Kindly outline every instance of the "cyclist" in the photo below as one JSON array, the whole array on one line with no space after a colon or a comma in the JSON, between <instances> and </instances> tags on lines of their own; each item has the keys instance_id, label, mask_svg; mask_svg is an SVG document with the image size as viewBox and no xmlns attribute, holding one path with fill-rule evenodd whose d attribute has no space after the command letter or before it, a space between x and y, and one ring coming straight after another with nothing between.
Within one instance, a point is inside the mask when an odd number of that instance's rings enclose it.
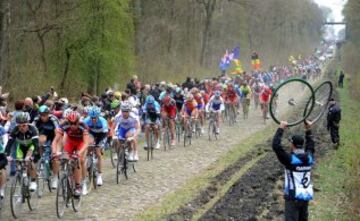
<instances>
[{"instance_id":1,"label":"cyclist","mask_svg":"<svg viewBox=\"0 0 360 221\"><path fill-rule=\"evenodd\" d=\"M250 86L246 83L248 82L244 81L243 82L240 88L242 99L242 104L244 116L244 119L248 118L248 114L250 105L250 100L252 92Z\"/></svg>"},{"instance_id":2,"label":"cyclist","mask_svg":"<svg viewBox=\"0 0 360 221\"><path fill-rule=\"evenodd\" d=\"M191 92L197 104L196 109L197 107L198 113L198 117L200 121L201 128L201 132L203 135L204 131L204 120L205 122L204 116L205 118L204 114L205 104L203 97L200 92L198 88L195 87L191 89Z\"/></svg>"},{"instance_id":3,"label":"cyclist","mask_svg":"<svg viewBox=\"0 0 360 221\"><path fill-rule=\"evenodd\" d=\"M56 131L56 135L53 141L52 146L52 152L54 157L58 156L60 151L59 150L59 145L63 142L63 137L66 133L64 145L64 152L70 156L74 154L78 155L80 159L80 163L79 167L76 167L74 173L75 178L76 188L74 195L79 198L83 194L87 194L86 186L84 181L83 188L81 185L82 177L85 177L86 172L85 161L85 154L90 141L89 133L87 128L85 124L80 121L80 114L75 111L69 111L66 115L66 119L59 127ZM59 167L58 160L54 158L55 162L54 170L58 175Z\"/></svg>"},{"instance_id":4,"label":"cyclist","mask_svg":"<svg viewBox=\"0 0 360 221\"><path fill-rule=\"evenodd\" d=\"M221 92L219 91L215 91L213 96L210 99L207 105L206 106L206 112L212 112L216 113L216 133L219 134L220 132L220 116L221 112L225 109L224 105L224 101L222 97L221 96Z\"/></svg>"},{"instance_id":5,"label":"cyclist","mask_svg":"<svg viewBox=\"0 0 360 221\"><path fill-rule=\"evenodd\" d=\"M96 183L98 186L102 186L103 180L102 182L103 162L102 156L103 154L103 148L104 148L107 141L107 137L109 130L108 124L106 120L106 119L101 116L100 117L101 112L100 108L96 106L92 106L88 112L88 116L84 120L85 125L88 127L90 135L91 135L95 148L96 155L98 159L97 163L98 171L99 172L97 176Z\"/></svg>"},{"instance_id":6,"label":"cyclist","mask_svg":"<svg viewBox=\"0 0 360 221\"><path fill-rule=\"evenodd\" d=\"M254 84L252 86L253 95L254 99L255 109L257 109L259 105L259 98L261 90L260 78L256 78Z\"/></svg>"},{"instance_id":7,"label":"cyclist","mask_svg":"<svg viewBox=\"0 0 360 221\"><path fill-rule=\"evenodd\" d=\"M198 111L197 107L198 105L194 98L192 94L188 94L182 110L182 116L184 120L184 123L185 129L188 125L188 120L191 116L191 118L196 120L198 117ZM195 128L193 128L193 132L195 132Z\"/></svg>"},{"instance_id":8,"label":"cyclist","mask_svg":"<svg viewBox=\"0 0 360 221\"><path fill-rule=\"evenodd\" d=\"M182 91L181 87L177 87L175 90L175 92L174 97L173 97L176 103L177 112L180 113L183 106L184 102L185 99L183 94Z\"/></svg>"},{"instance_id":9,"label":"cyclist","mask_svg":"<svg viewBox=\"0 0 360 221\"><path fill-rule=\"evenodd\" d=\"M263 84L261 88L261 90L259 99L262 112L264 121L264 123L266 123L266 119L268 118L267 114L268 114L269 103L272 92L271 88L269 87L265 84Z\"/></svg>"},{"instance_id":10,"label":"cyclist","mask_svg":"<svg viewBox=\"0 0 360 221\"><path fill-rule=\"evenodd\" d=\"M167 86L166 91L161 100L161 116L163 124L162 123L162 128L165 129L166 125L166 121L168 117L169 121L170 131L171 137L171 145L174 146L175 144L175 120L177 107L176 106L176 101L172 98L171 93L172 95L172 88Z\"/></svg>"},{"instance_id":11,"label":"cyclist","mask_svg":"<svg viewBox=\"0 0 360 221\"><path fill-rule=\"evenodd\" d=\"M131 149L129 153L128 160L131 161L137 161L139 160L137 147L137 137L141 130L140 123L138 116L136 116L136 114L132 112L132 106L130 102L126 101L122 103L121 108L121 113L120 113L116 116L114 121L115 127L115 134L118 140L127 140L129 141L131 145Z\"/></svg>"},{"instance_id":12,"label":"cyclist","mask_svg":"<svg viewBox=\"0 0 360 221\"><path fill-rule=\"evenodd\" d=\"M13 158L9 156L12 148L17 148L15 149L16 155L16 159L24 159L28 161L31 160L33 156L35 156L34 161L35 162L39 159L37 154L39 143L39 135L38 131L35 126L29 124L30 118L29 114L26 112L22 112L17 115L15 120L17 125L11 130L8 142L5 151L10 162ZM34 191L37 189L36 176L36 168L33 162L29 163L32 164L29 169L30 173L31 181L29 187L30 191Z\"/></svg>"},{"instance_id":13,"label":"cyclist","mask_svg":"<svg viewBox=\"0 0 360 221\"><path fill-rule=\"evenodd\" d=\"M51 144L55 136L56 130L59 126L59 124L58 120L55 116L50 114L50 110L47 105L42 105L39 109L39 116L34 119L34 125L38 129L39 133L39 135L40 157L45 151L46 155L47 156L44 156L50 160L51 154ZM51 188L56 189L58 180L57 181L57 176L54 176L51 183Z\"/></svg>"},{"instance_id":14,"label":"cyclist","mask_svg":"<svg viewBox=\"0 0 360 221\"><path fill-rule=\"evenodd\" d=\"M226 86L224 90L225 101L226 107L232 109L235 115L237 114L236 108L238 104L238 96L236 91L232 83L230 81ZM236 117L235 120L236 122Z\"/></svg>"},{"instance_id":15,"label":"cyclist","mask_svg":"<svg viewBox=\"0 0 360 221\"><path fill-rule=\"evenodd\" d=\"M156 142L155 149L159 149L160 147L159 134L160 116L160 106L159 104L152 95L148 95L146 98L145 103L142 108L143 114L144 114L145 132L146 141L148 141L149 137L150 127L153 126ZM145 143L145 149L149 148L148 147L148 143L146 142Z\"/></svg>"}]
</instances>

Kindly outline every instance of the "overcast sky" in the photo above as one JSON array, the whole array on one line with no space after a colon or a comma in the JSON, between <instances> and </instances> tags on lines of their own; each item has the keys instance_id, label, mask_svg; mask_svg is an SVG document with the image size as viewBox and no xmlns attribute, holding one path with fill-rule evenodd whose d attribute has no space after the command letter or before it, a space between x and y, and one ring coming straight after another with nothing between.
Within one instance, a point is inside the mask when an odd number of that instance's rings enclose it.
<instances>
[{"instance_id":1,"label":"overcast sky","mask_svg":"<svg viewBox=\"0 0 360 221\"><path fill-rule=\"evenodd\" d=\"M347 1L348 0L314 0L316 3L322 6L325 6L331 9L332 10L332 14L336 22L337 21L342 21L343 17L342 12L342 10Z\"/></svg>"},{"instance_id":2,"label":"overcast sky","mask_svg":"<svg viewBox=\"0 0 360 221\"><path fill-rule=\"evenodd\" d=\"M342 11L345 4L346 4L347 0L314 0L317 4L321 6L325 6L331 9L332 11L332 15L330 15L334 18L335 22L341 22L343 19ZM337 25L333 28L335 28L335 32L337 33L342 29L345 27L341 25Z\"/></svg>"}]
</instances>

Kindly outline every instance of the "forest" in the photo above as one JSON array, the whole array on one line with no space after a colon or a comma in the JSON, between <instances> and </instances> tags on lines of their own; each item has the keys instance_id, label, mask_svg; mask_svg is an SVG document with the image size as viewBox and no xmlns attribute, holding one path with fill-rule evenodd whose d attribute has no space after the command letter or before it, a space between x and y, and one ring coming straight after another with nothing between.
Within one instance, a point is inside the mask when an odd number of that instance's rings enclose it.
<instances>
[{"instance_id":1,"label":"forest","mask_svg":"<svg viewBox=\"0 0 360 221\"><path fill-rule=\"evenodd\" d=\"M230 50L236 46L240 46L240 60L245 70L249 70L251 51L257 51L262 61L262 68L266 70L271 64L285 64L290 55L309 55L321 41L322 25L325 16L323 10L310 0L177 0L8 0L0 0L0 81L2 86L11 93L11 98L39 94L53 86L63 95L75 97L82 91L99 94L108 86L122 89L132 74L137 74L142 81L155 82L161 80L182 81L189 75L202 78L219 75L218 64L226 49ZM346 8L347 13L357 13L355 9ZM358 7L359 2L350 0L352 4ZM352 44L360 44L354 39Z\"/></svg>"},{"instance_id":2,"label":"forest","mask_svg":"<svg viewBox=\"0 0 360 221\"><path fill-rule=\"evenodd\" d=\"M356 0L349 0L345 6L343 13L345 18L348 32L347 41L341 51L341 57L342 55L341 63L342 61L342 66L347 74L349 74L350 84L354 98L359 99L360 97L360 63L359 64L360 56L360 13L359 15L360 7L360 2Z\"/></svg>"}]
</instances>

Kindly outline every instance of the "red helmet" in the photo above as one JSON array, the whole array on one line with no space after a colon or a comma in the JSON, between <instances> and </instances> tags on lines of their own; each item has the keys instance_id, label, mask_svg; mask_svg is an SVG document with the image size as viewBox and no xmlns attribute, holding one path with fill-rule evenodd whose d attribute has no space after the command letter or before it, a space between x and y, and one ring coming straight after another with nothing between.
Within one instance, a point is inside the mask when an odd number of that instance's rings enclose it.
<instances>
[{"instance_id":1,"label":"red helmet","mask_svg":"<svg viewBox=\"0 0 360 221\"><path fill-rule=\"evenodd\" d=\"M163 104L168 105L169 104L171 100L170 96L165 96L162 101Z\"/></svg>"},{"instance_id":2,"label":"red helmet","mask_svg":"<svg viewBox=\"0 0 360 221\"><path fill-rule=\"evenodd\" d=\"M75 123L79 121L80 119L80 115L79 113L75 111L71 111L71 112L67 114L67 120L72 123Z\"/></svg>"}]
</instances>

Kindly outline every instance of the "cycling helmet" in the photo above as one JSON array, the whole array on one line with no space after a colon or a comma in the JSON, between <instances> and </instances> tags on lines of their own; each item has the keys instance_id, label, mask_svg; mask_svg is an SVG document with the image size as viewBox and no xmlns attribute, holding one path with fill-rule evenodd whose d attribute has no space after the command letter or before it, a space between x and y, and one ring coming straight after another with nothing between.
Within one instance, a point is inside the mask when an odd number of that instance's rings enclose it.
<instances>
[{"instance_id":1,"label":"cycling helmet","mask_svg":"<svg viewBox=\"0 0 360 221\"><path fill-rule=\"evenodd\" d=\"M98 118L100 116L101 112L100 108L96 106L92 106L89 111L88 113L91 118Z\"/></svg>"},{"instance_id":2,"label":"cycling helmet","mask_svg":"<svg viewBox=\"0 0 360 221\"><path fill-rule=\"evenodd\" d=\"M120 99L121 97L121 92L120 91L116 91L115 93L114 91L114 95L116 99Z\"/></svg>"},{"instance_id":3,"label":"cycling helmet","mask_svg":"<svg viewBox=\"0 0 360 221\"><path fill-rule=\"evenodd\" d=\"M111 104L111 109L115 109L119 107L120 107L120 101L115 99Z\"/></svg>"},{"instance_id":4,"label":"cycling helmet","mask_svg":"<svg viewBox=\"0 0 360 221\"><path fill-rule=\"evenodd\" d=\"M192 101L194 98L195 97L191 94L190 94L185 98L189 101Z\"/></svg>"},{"instance_id":5,"label":"cycling helmet","mask_svg":"<svg viewBox=\"0 0 360 221\"><path fill-rule=\"evenodd\" d=\"M49 113L50 111L48 106L44 105L43 105L39 107L39 112L40 114L45 113Z\"/></svg>"},{"instance_id":6,"label":"cycling helmet","mask_svg":"<svg viewBox=\"0 0 360 221\"><path fill-rule=\"evenodd\" d=\"M61 98L60 97L59 101L64 104L68 104L69 102L67 98L65 97Z\"/></svg>"},{"instance_id":7,"label":"cycling helmet","mask_svg":"<svg viewBox=\"0 0 360 221\"><path fill-rule=\"evenodd\" d=\"M219 98L221 96L221 92L219 91L215 91L214 95L215 95L216 98Z\"/></svg>"},{"instance_id":8,"label":"cycling helmet","mask_svg":"<svg viewBox=\"0 0 360 221\"><path fill-rule=\"evenodd\" d=\"M181 93L182 91L180 87L177 87L175 91L177 94Z\"/></svg>"},{"instance_id":9,"label":"cycling helmet","mask_svg":"<svg viewBox=\"0 0 360 221\"><path fill-rule=\"evenodd\" d=\"M90 112L91 106L85 106L83 109L82 113L86 115Z\"/></svg>"},{"instance_id":10,"label":"cycling helmet","mask_svg":"<svg viewBox=\"0 0 360 221\"><path fill-rule=\"evenodd\" d=\"M126 102L122 103L121 107L121 111L123 111L128 112L132 110L132 106L130 102L128 101L124 101Z\"/></svg>"},{"instance_id":11,"label":"cycling helmet","mask_svg":"<svg viewBox=\"0 0 360 221\"><path fill-rule=\"evenodd\" d=\"M15 119L17 124L22 124L29 123L30 119L30 117L29 113L25 112L22 112L18 114Z\"/></svg>"},{"instance_id":12,"label":"cycling helmet","mask_svg":"<svg viewBox=\"0 0 360 221\"><path fill-rule=\"evenodd\" d=\"M71 111L67 113L66 118L69 122L74 123L78 122L80 119L80 114L76 111Z\"/></svg>"},{"instance_id":13,"label":"cycling helmet","mask_svg":"<svg viewBox=\"0 0 360 221\"><path fill-rule=\"evenodd\" d=\"M146 103L150 104L154 103L155 100L153 96L152 95L148 95L146 98Z\"/></svg>"}]
</instances>

